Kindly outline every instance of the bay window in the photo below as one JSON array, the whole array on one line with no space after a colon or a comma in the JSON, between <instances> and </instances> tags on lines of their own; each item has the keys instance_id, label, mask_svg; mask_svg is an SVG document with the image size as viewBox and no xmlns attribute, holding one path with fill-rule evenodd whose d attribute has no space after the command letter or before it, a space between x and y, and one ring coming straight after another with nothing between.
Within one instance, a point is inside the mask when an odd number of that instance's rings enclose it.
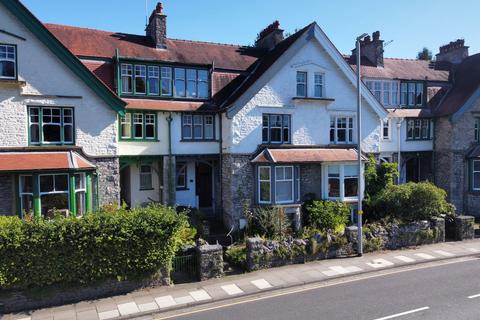
<instances>
[{"instance_id":1,"label":"bay window","mask_svg":"<svg viewBox=\"0 0 480 320\"><path fill-rule=\"evenodd\" d=\"M39 178L40 190L41 210L42 214L46 215L50 217L53 216L53 210L69 210L69 178L68 174L50 174L48 175L40 175Z\"/></svg>"},{"instance_id":2,"label":"bay window","mask_svg":"<svg viewBox=\"0 0 480 320\"><path fill-rule=\"evenodd\" d=\"M17 68L16 63L17 65L16 52L16 46L14 45L0 44L0 79L17 79Z\"/></svg>"},{"instance_id":3,"label":"bay window","mask_svg":"<svg viewBox=\"0 0 480 320\"><path fill-rule=\"evenodd\" d=\"M290 130L291 122L291 116L283 114L262 114L262 143L282 144L291 143L291 128Z\"/></svg>"},{"instance_id":4,"label":"bay window","mask_svg":"<svg viewBox=\"0 0 480 320\"><path fill-rule=\"evenodd\" d=\"M29 142L34 145L49 144L74 144L74 119L73 108L53 107L28 107L29 131Z\"/></svg>"},{"instance_id":5,"label":"bay window","mask_svg":"<svg viewBox=\"0 0 480 320\"><path fill-rule=\"evenodd\" d=\"M326 166L325 171L327 179L326 180L326 188L325 197L329 199L340 200L340 201L349 200L355 200L358 196L358 166L354 164L332 164Z\"/></svg>"},{"instance_id":6,"label":"bay window","mask_svg":"<svg viewBox=\"0 0 480 320\"><path fill-rule=\"evenodd\" d=\"M332 116L330 120L330 143L335 144L353 143L353 118L346 116Z\"/></svg>"},{"instance_id":7,"label":"bay window","mask_svg":"<svg viewBox=\"0 0 480 320\"><path fill-rule=\"evenodd\" d=\"M284 166L259 166L257 169L257 196L259 204L285 204L294 203L299 201L299 168L291 165Z\"/></svg>"},{"instance_id":8,"label":"bay window","mask_svg":"<svg viewBox=\"0 0 480 320\"><path fill-rule=\"evenodd\" d=\"M76 212L77 216L86 214L86 200L87 194L85 173L77 173L79 174L75 174L75 196Z\"/></svg>"},{"instance_id":9,"label":"bay window","mask_svg":"<svg viewBox=\"0 0 480 320\"><path fill-rule=\"evenodd\" d=\"M22 175L18 178L20 179L19 183L19 187L20 205L21 206L20 210L22 217L25 214L33 214L33 175Z\"/></svg>"}]
</instances>

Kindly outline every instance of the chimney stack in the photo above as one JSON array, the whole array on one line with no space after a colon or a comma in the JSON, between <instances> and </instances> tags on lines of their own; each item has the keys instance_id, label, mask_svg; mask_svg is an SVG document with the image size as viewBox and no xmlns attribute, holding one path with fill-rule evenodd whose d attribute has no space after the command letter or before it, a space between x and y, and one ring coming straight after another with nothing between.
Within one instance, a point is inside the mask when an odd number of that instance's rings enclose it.
<instances>
[{"instance_id":1,"label":"chimney stack","mask_svg":"<svg viewBox=\"0 0 480 320\"><path fill-rule=\"evenodd\" d=\"M452 41L448 44L444 45L439 48L439 52L436 56L436 60L435 62L436 66L441 67L439 66L455 65L460 63L469 56L468 49L469 47L465 45L464 39L457 39L456 41Z\"/></svg>"},{"instance_id":2,"label":"chimney stack","mask_svg":"<svg viewBox=\"0 0 480 320\"><path fill-rule=\"evenodd\" d=\"M268 50L272 50L277 44L284 40L283 30L279 28L279 22L280 21L276 20L265 28L259 33L255 42L255 46L259 48L263 48Z\"/></svg>"},{"instance_id":3,"label":"chimney stack","mask_svg":"<svg viewBox=\"0 0 480 320\"><path fill-rule=\"evenodd\" d=\"M381 32L377 31L372 33L372 37L368 36L364 38L364 39L360 41L360 51L361 57L365 58L373 65L377 67L384 67L384 61L383 52L384 54L383 45L384 41L380 39L380 33ZM352 50L352 57L356 56L356 48Z\"/></svg>"},{"instance_id":4,"label":"chimney stack","mask_svg":"<svg viewBox=\"0 0 480 320\"><path fill-rule=\"evenodd\" d=\"M157 48L162 49L167 49L166 42L166 20L167 16L163 12L163 6L161 2L158 2L149 19L148 24L146 28L146 34L153 42Z\"/></svg>"}]
</instances>

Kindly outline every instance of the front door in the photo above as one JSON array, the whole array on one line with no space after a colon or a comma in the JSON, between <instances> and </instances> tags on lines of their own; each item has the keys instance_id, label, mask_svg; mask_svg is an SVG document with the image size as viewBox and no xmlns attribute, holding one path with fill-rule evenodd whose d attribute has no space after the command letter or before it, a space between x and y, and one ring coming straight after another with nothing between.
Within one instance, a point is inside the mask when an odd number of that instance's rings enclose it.
<instances>
[{"instance_id":1,"label":"front door","mask_svg":"<svg viewBox=\"0 0 480 320\"><path fill-rule=\"evenodd\" d=\"M199 208L212 208L213 198L213 170L211 165L202 162L198 162L196 168L196 193L198 197L199 204Z\"/></svg>"}]
</instances>

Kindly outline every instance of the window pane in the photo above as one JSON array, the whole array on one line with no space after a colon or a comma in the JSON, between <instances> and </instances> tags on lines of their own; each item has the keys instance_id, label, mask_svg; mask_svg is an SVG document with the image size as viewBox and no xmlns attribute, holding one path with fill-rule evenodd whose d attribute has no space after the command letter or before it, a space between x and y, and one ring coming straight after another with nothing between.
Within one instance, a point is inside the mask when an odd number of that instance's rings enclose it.
<instances>
[{"instance_id":1,"label":"window pane","mask_svg":"<svg viewBox=\"0 0 480 320\"><path fill-rule=\"evenodd\" d=\"M41 196L41 213L45 216L51 218L54 216L54 210L62 210L69 209L68 193L63 193L61 194L50 194Z\"/></svg>"},{"instance_id":2,"label":"window pane","mask_svg":"<svg viewBox=\"0 0 480 320\"><path fill-rule=\"evenodd\" d=\"M133 73L133 65L123 64L121 65L122 85L122 92L125 93L132 93Z\"/></svg>"},{"instance_id":3,"label":"window pane","mask_svg":"<svg viewBox=\"0 0 480 320\"><path fill-rule=\"evenodd\" d=\"M155 138L155 114L145 114L145 126L146 126L145 130L145 134L146 138L150 138L151 139Z\"/></svg>"},{"instance_id":4,"label":"window pane","mask_svg":"<svg viewBox=\"0 0 480 320\"><path fill-rule=\"evenodd\" d=\"M270 202L270 182L265 181L261 181L263 182L260 182L260 201L265 202Z\"/></svg>"},{"instance_id":5,"label":"window pane","mask_svg":"<svg viewBox=\"0 0 480 320\"><path fill-rule=\"evenodd\" d=\"M0 77L9 78L15 78L15 63L11 61L1 61L0 59Z\"/></svg>"},{"instance_id":6,"label":"window pane","mask_svg":"<svg viewBox=\"0 0 480 320\"><path fill-rule=\"evenodd\" d=\"M142 165L140 168L140 189L152 189L152 167L149 165Z\"/></svg>"},{"instance_id":7,"label":"window pane","mask_svg":"<svg viewBox=\"0 0 480 320\"><path fill-rule=\"evenodd\" d=\"M46 124L48 125L43 125L43 141L46 142L60 142L61 140L60 129L60 125L52 125Z\"/></svg>"},{"instance_id":8,"label":"window pane","mask_svg":"<svg viewBox=\"0 0 480 320\"><path fill-rule=\"evenodd\" d=\"M259 170L259 174L260 180L270 180L270 168L266 167L260 167Z\"/></svg>"},{"instance_id":9,"label":"window pane","mask_svg":"<svg viewBox=\"0 0 480 320\"><path fill-rule=\"evenodd\" d=\"M477 172L473 173L473 188L478 189L480 189L480 172Z\"/></svg>"},{"instance_id":10,"label":"window pane","mask_svg":"<svg viewBox=\"0 0 480 320\"><path fill-rule=\"evenodd\" d=\"M473 161L473 170L475 171L479 171L480 173L480 161Z\"/></svg>"},{"instance_id":11,"label":"window pane","mask_svg":"<svg viewBox=\"0 0 480 320\"><path fill-rule=\"evenodd\" d=\"M415 104L415 83L408 83L408 105L411 106Z\"/></svg>"},{"instance_id":12,"label":"window pane","mask_svg":"<svg viewBox=\"0 0 480 320\"><path fill-rule=\"evenodd\" d=\"M170 67L162 67L161 70L161 91L162 95L168 96L172 95L172 71Z\"/></svg>"},{"instance_id":13,"label":"window pane","mask_svg":"<svg viewBox=\"0 0 480 320\"><path fill-rule=\"evenodd\" d=\"M356 165L345 165L344 168L344 176L358 176L358 166Z\"/></svg>"},{"instance_id":14,"label":"window pane","mask_svg":"<svg viewBox=\"0 0 480 320\"><path fill-rule=\"evenodd\" d=\"M307 73L298 71L297 74L297 96L304 97L307 95L306 89L307 77Z\"/></svg>"},{"instance_id":15,"label":"window pane","mask_svg":"<svg viewBox=\"0 0 480 320\"><path fill-rule=\"evenodd\" d=\"M417 83L416 86L416 104L418 105L422 105L423 103L423 83Z\"/></svg>"},{"instance_id":16,"label":"window pane","mask_svg":"<svg viewBox=\"0 0 480 320\"><path fill-rule=\"evenodd\" d=\"M80 216L85 214L86 209L86 196L85 191L79 191L81 192L76 192L76 210L77 216Z\"/></svg>"},{"instance_id":17,"label":"window pane","mask_svg":"<svg viewBox=\"0 0 480 320\"><path fill-rule=\"evenodd\" d=\"M345 197L354 197L358 195L357 193L358 187L358 179L356 178L345 178L344 181L344 185Z\"/></svg>"},{"instance_id":18,"label":"window pane","mask_svg":"<svg viewBox=\"0 0 480 320\"><path fill-rule=\"evenodd\" d=\"M186 181L186 170L187 168L185 164L180 162L176 164L176 187L179 188L184 188L187 186Z\"/></svg>"},{"instance_id":19,"label":"window pane","mask_svg":"<svg viewBox=\"0 0 480 320\"><path fill-rule=\"evenodd\" d=\"M340 186L339 179L337 178L329 178L328 181L328 196L331 197L340 197Z\"/></svg>"},{"instance_id":20,"label":"window pane","mask_svg":"<svg viewBox=\"0 0 480 320\"><path fill-rule=\"evenodd\" d=\"M22 195L21 198L21 204L22 208L21 209L23 214L28 213L26 214L31 214L33 211L33 196L31 195Z\"/></svg>"},{"instance_id":21,"label":"window pane","mask_svg":"<svg viewBox=\"0 0 480 320\"><path fill-rule=\"evenodd\" d=\"M194 69L188 69L186 70L187 76L187 96L190 97L196 97L197 95L197 81L196 83L197 77L196 70Z\"/></svg>"},{"instance_id":22,"label":"window pane","mask_svg":"<svg viewBox=\"0 0 480 320\"><path fill-rule=\"evenodd\" d=\"M143 138L143 114L135 113L134 115L133 113L134 131L134 138Z\"/></svg>"},{"instance_id":23,"label":"window pane","mask_svg":"<svg viewBox=\"0 0 480 320\"><path fill-rule=\"evenodd\" d=\"M30 139L31 143L39 143L40 141L40 132L39 125L37 124L31 124L30 127Z\"/></svg>"},{"instance_id":24,"label":"window pane","mask_svg":"<svg viewBox=\"0 0 480 320\"><path fill-rule=\"evenodd\" d=\"M67 143L72 143L73 141L73 126L71 125L65 125L64 128L64 142Z\"/></svg>"},{"instance_id":25,"label":"window pane","mask_svg":"<svg viewBox=\"0 0 480 320\"><path fill-rule=\"evenodd\" d=\"M159 67L155 66L149 66L148 69L148 93L152 95L158 95L159 93Z\"/></svg>"},{"instance_id":26,"label":"window pane","mask_svg":"<svg viewBox=\"0 0 480 320\"><path fill-rule=\"evenodd\" d=\"M193 117L194 127L193 132L195 140L196 139L201 139L203 136L203 125L202 116L200 115L194 115Z\"/></svg>"},{"instance_id":27,"label":"window pane","mask_svg":"<svg viewBox=\"0 0 480 320\"><path fill-rule=\"evenodd\" d=\"M213 116L205 116L204 120L205 122L204 130L204 134L206 139L213 139L214 137L214 131Z\"/></svg>"},{"instance_id":28,"label":"window pane","mask_svg":"<svg viewBox=\"0 0 480 320\"><path fill-rule=\"evenodd\" d=\"M142 65L136 65L135 68L135 87L136 93L138 93L142 94L146 92L146 66Z\"/></svg>"},{"instance_id":29,"label":"window pane","mask_svg":"<svg viewBox=\"0 0 480 320\"><path fill-rule=\"evenodd\" d=\"M208 71L204 70L198 70L198 97L201 98L208 98L209 93L208 92Z\"/></svg>"},{"instance_id":30,"label":"window pane","mask_svg":"<svg viewBox=\"0 0 480 320\"><path fill-rule=\"evenodd\" d=\"M306 86L303 84L297 84L297 96L300 97L305 97L306 95Z\"/></svg>"},{"instance_id":31,"label":"window pane","mask_svg":"<svg viewBox=\"0 0 480 320\"><path fill-rule=\"evenodd\" d=\"M32 176L20 176L20 185L21 193L33 193L33 180Z\"/></svg>"},{"instance_id":32,"label":"window pane","mask_svg":"<svg viewBox=\"0 0 480 320\"><path fill-rule=\"evenodd\" d=\"M68 191L68 175L56 175L54 176L55 186L55 191Z\"/></svg>"},{"instance_id":33,"label":"window pane","mask_svg":"<svg viewBox=\"0 0 480 320\"><path fill-rule=\"evenodd\" d=\"M75 190L85 189L86 187L85 179L85 175L83 174L75 174Z\"/></svg>"},{"instance_id":34,"label":"window pane","mask_svg":"<svg viewBox=\"0 0 480 320\"><path fill-rule=\"evenodd\" d=\"M47 175L45 176L41 176L39 177L40 181L40 192L49 192L54 191L54 177L51 175Z\"/></svg>"},{"instance_id":35,"label":"window pane","mask_svg":"<svg viewBox=\"0 0 480 320\"><path fill-rule=\"evenodd\" d=\"M177 68L175 68L175 96L184 97L186 92L185 91L185 69Z\"/></svg>"},{"instance_id":36,"label":"window pane","mask_svg":"<svg viewBox=\"0 0 480 320\"><path fill-rule=\"evenodd\" d=\"M407 103L408 92L407 91L407 83L401 83L401 105L406 105Z\"/></svg>"},{"instance_id":37,"label":"window pane","mask_svg":"<svg viewBox=\"0 0 480 320\"><path fill-rule=\"evenodd\" d=\"M292 187L293 181L286 181L278 182L277 180L275 187L275 198L277 202L280 202L293 201L293 194Z\"/></svg>"}]
</instances>

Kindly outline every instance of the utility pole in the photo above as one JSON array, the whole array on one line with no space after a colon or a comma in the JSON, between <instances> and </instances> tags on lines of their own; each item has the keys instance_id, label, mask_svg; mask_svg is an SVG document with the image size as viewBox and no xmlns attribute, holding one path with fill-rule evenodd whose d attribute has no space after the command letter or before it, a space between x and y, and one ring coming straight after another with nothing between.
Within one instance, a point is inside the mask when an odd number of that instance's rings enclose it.
<instances>
[{"instance_id":1,"label":"utility pole","mask_svg":"<svg viewBox=\"0 0 480 320\"><path fill-rule=\"evenodd\" d=\"M357 212L357 221L358 229L357 248L358 256L363 256L363 242L362 219L363 212L362 207L362 182L363 178L362 169L362 152L361 143L362 139L361 134L361 71L360 73L361 65L361 55L360 53L361 45L360 41L368 35L365 33L360 36L356 38L356 60L357 82L357 149L358 159L357 157L358 165L358 184L357 193L358 197Z\"/></svg>"}]
</instances>

